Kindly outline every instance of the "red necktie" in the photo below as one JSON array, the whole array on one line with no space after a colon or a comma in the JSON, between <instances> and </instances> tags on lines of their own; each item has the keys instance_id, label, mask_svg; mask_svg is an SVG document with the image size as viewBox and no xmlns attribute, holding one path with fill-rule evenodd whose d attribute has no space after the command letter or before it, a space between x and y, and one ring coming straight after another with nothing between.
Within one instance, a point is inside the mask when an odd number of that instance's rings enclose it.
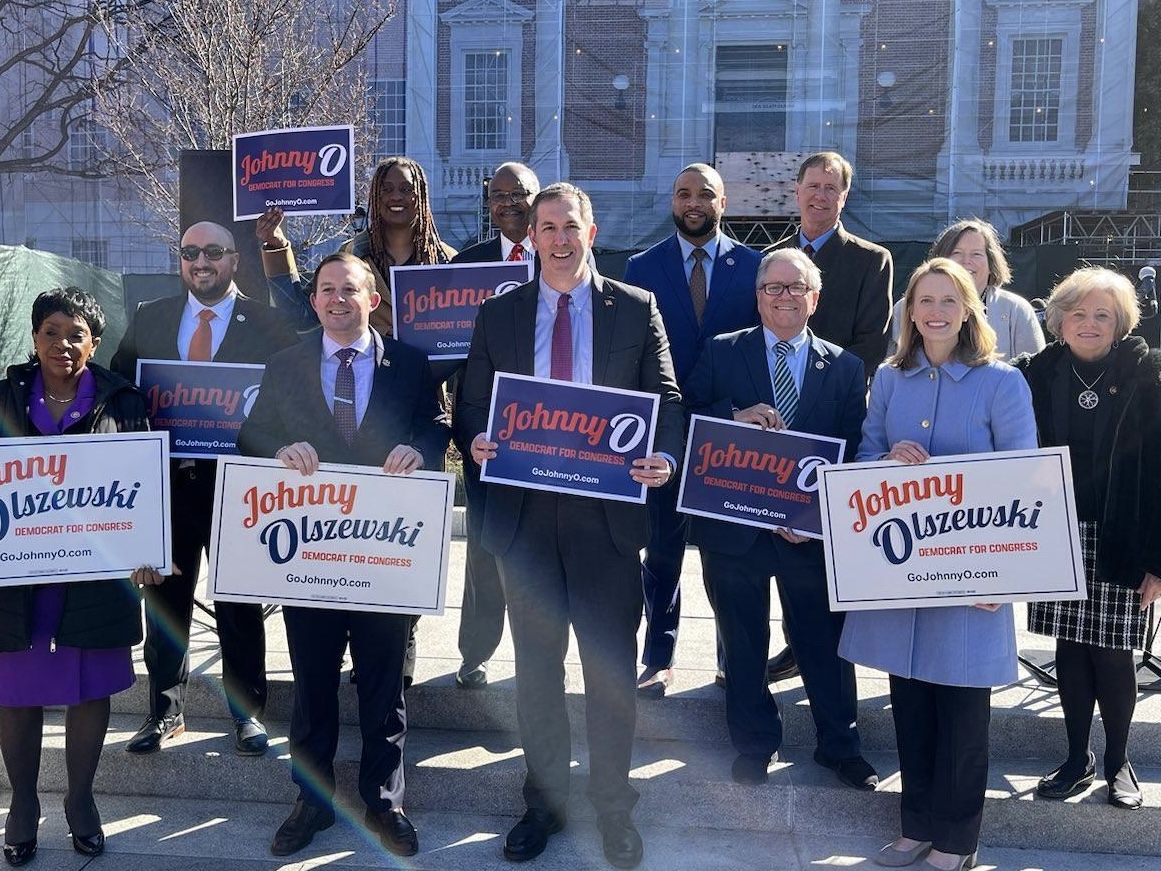
<instances>
[{"instance_id":1,"label":"red necktie","mask_svg":"<svg viewBox=\"0 0 1161 871\"><path fill-rule=\"evenodd\" d=\"M558 297L558 307L552 335L551 352L551 364L550 375L552 379L571 381L573 377L572 366L572 342L571 321L569 311L570 294L560 293Z\"/></svg>"},{"instance_id":2,"label":"red necktie","mask_svg":"<svg viewBox=\"0 0 1161 871\"><path fill-rule=\"evenodd\" d=\"M521 243L516 243L512 249L507 259L510 262L522 262L523 260L524 249Z\"/></svg>"},{"instance_id":3,"label":"red necktie","mask_svg":"<svg viewBox=\"0 0 1161 871\"><path fill-rule=\"evenodd\" d=\"M199 321L190 342L187 354L188 361L209 362L212 358L212 332L210 326L210 321L216 318L216 313L209 309L203 309L198 315Z\"/></svg>"},{"instance_id":4,"label":"red necktie","mask_svg":"<svg viewBox=\"0 0 1161 871\"><path fill-rule=\"evenodd\" d=\"M802 250L812 261L817 250L809 243L803 246Z\"/></svg>"}]
</instances>

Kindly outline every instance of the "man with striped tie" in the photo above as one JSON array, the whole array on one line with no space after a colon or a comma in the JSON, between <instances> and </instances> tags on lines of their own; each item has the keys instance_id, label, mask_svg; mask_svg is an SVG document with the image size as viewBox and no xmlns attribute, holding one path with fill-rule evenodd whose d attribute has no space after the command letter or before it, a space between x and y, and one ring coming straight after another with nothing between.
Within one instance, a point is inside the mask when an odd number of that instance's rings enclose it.
<instances>
[{"instance_id":1,"label":"man with striped tie","mask_svg":"<svg viewBox=\"0 0 1161 871\"><path fill-rule=\"evenodd\" d=\"M738 783L757 785L767 781L767 767L783 742L779 709L768 687L766 658L769 642L770 581L775 576L785 622L800 667L818 737L814 760L854 788L874 790L879 779L862 755L856 722L857 696L853 667L836 654L844 616L829 610L822 544L786 528L773 530L691 516L689 541L700 548L705 584L717 618L726 658L727 725L737 753L731 774ZM761 326L715 337L705 347L684 388L688 411L776 429L788 429L846 440L846 458L853 458L866 412L864 368L857 356L815 336L806 324L825 293L819 268L799 249L783 249L767 253L759 267L756 294Z\"/></svg>"}]
</instances>

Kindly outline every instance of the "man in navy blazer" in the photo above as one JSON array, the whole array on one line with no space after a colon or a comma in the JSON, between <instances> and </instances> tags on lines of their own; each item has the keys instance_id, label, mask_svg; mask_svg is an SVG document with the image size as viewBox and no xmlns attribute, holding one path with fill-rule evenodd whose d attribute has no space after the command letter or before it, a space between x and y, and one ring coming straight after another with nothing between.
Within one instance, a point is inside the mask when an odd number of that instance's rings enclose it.
<instances>
[{"instance_id":1,"label":"man in navy blazer","mask_svg":"<svg viewBox=\"0 0 1161 871\"><path fill-rule=\"evenodd\" d=\"M654 292L669 341L679 388L684 384L704 343L716 334L738 330L759 323L753 291L761 255L725 236L719 228L727 204L724 183L716 169L698 162L681 170L674 183L671 212L677 232L628 260L623 280ZM642 566L642 577L647 627L641 661L644 668L637 681L640 693L662 697L672 680L672 668L680 615L680 578L685 548L686 518L676 510L678 488L676 484L649 492L648 502L651 530Z\"/></svg>"},{"instance_id":2,"label":"man in navy blazer","mask_svg":"<svg viewBox=\"0 0 1161 871\"><path fill-rule=\"evenodd\" d=\"M273 353L298 343L298 337L284 317L269 305L244 297L234 282L239 257L231 232L216 223L199 222L186 229L179 248L184 294L143 303L138 307L112 359L111 368L136 384L138 359L186 360L203 311L215 315L207 322L210 335L204 359L219 363L265 363ZM162 585L145 587L146 636L143 656L149 679L149 715L125 748L136 754L155 753L166 739L185 731L184 712L189 673L189 634L202 554L210 540L215 464L213 459L171 461L173 562L177 572ZM263 606L249 603L217 602L214 610L222 654L223 682L228 705L235 722L235 749L241 756L265 754L269 740L260 719L267 697Z\"/></svg>"},{"instance_id":3,"label":"man in navy blazer","mask_svg":"<svg viewBox=\"0 0 1161 871\"><path fill-rule=\"evenodd\" d=\"M259 395L238 436L239 451L245 455L279 458L287 467L311 476L322 462L381 467L388 474L407 474L421 468L440 470L450 435L426 358L421 352L369 329L369 313L379 302L372 272L361 259L345 252L323 258L310 299L322 327L296 346L270 358ZM307 846L316 833L334 824L334 758L338 740L338 690L343 654L348 645L358 676L359 722L362 740L358 782L359 794L365 804L364 822L390 852L406 857L418 851L416 830L403 812L404 778L403 752L406 735L403 668L412 622L410 615L289 606L282 608L295 687L290 733L292 777L300 792L291 813L278 830L269 849L276 856L290 855ZM349 409L347 421L340 420L342 408Z\"/></svg>"},{"instance_id":4,"label":"man in navy blazer","mask_svg":"<svg viewBox=\"0 0 1161 871\"><path fill-rule=\"evenodd\" d=\"M717 620L726 656L727 725L738 756L731 771L736 782L747 784L765 783L768 765L783 741L779 709L767 685L770 579L775 575L786 628L798 659L817 734L816 762L835 771L844 782L859 789L874 789L879 781L873 768L863 759L856 725L857 697L853 666L837 656L844 614L830 612L822 544L783 527L774 531L693 516L688 539L700 549L705 583ZM818 268L797 248L769 252L762 261L756 294L762 326L714 338L707 345L687 382L686 403L688 411L778 429L786 428L846 440L846 458L854 457L866 412L864 368L856 356L813 335L806 323L825 293ZM788 380L793 380L792 402L785 399Z\"/></svg>"},{"instance_id":5,"label":"man in navy blazer","mask_svg":"<svg viewBox=\"0 0 1161 871\"><path fill-rule=\"evenodd\" d=\"M589 762L588 796L595 807L606 858L618 868L631 868L640 863L644 848L630 815L638 796L629 779L635 720L635 646L641 610L639 551L647 541L647 517L643 505L490 483L486 491L482 544L497 556L515 648L518 721L527 772L523 790L527 812L505 839L504 856L512 861L528 861L543 852L550 836L565 826L572 754L564 685L564 662L570 623L578 640L585 685ZM653 455L637 459L625 473L648 487L664 486L674 473L683 430L681 406L661 318L651 293L600 276L587 265L596 229L588 196L571 184L561 183L544 188L533 203L531 237L543 264L539 278L482 304L473 333L463 393L464 422L476 431L471 452L477 464L496 455L487 430L491 392L496 371L550 378L557 360L557 378L660 395Z\"/></svg>"}]
</instances>

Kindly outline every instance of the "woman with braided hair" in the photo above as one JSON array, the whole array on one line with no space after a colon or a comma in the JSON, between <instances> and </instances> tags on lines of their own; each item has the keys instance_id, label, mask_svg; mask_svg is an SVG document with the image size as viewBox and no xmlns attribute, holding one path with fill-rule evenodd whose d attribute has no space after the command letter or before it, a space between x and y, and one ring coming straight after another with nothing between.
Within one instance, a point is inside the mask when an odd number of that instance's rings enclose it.
<instances>
[{"instance_id":1,"label":"woman with braided hair","mask_svg":"<svg viewBox=\"0 0 1161 871\"><path fill-rule=\"evenodd\" d=\"M457 252L441 240L433 218L426 176L420 164L406 156L392 156L380 161L371 182L368 200L368 227L340 246L340 250L354 254L366 262L374 275L382 303L371 313L370 325L381 334L391 336L393 323L391 301L390 266L447 264ZM275 305L291 313L301 330L312 328L318 320L309 304L310 285L301 280L288 239L282 230L282 209L272 208L257 220L256 234L262 245L263 264Z\"/></svg>"}]
</instances>

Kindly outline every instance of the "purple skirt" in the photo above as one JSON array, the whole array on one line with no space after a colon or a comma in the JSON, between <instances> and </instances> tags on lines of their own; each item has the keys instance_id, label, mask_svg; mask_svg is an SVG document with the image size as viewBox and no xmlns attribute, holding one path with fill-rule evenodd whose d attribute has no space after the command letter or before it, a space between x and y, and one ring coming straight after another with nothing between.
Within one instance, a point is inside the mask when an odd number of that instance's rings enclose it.
<instances>
[{"instance_id":1,"label":"purple skirt","mask_svg":"<svg viewBox=\"0 0 1161 871\"><path fill-rule=\"evenodd\" d=\"M56 705L73 705L90 700L108 697L131 686L135 678L130 647L103 649L84 649L59 645L51 649L52 637L63 613L65 593L64 585L38 586L34 592L34 614L31 649L0 653L0 706L16 707Z\"/></svg>"}]
</instances>

